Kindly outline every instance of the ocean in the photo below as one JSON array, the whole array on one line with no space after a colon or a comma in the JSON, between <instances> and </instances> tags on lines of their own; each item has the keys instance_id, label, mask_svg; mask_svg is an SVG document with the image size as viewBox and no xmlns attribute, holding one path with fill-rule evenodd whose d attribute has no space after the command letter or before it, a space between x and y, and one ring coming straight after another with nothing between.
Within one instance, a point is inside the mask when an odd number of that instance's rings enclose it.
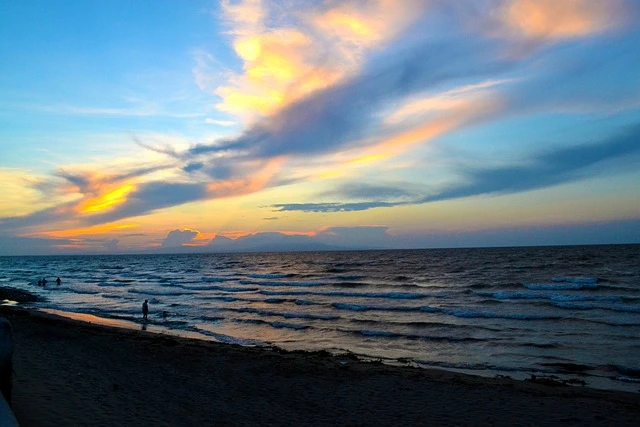
<instances>
[{"instance_id":1,"label":"ocean","mask_svg":"<svg viewBox=\"0 0 640 427\"><path fill-rule=\"evenodd\" d=\"M523 380L533 375L609 389L640 392L640 245L401 250L223 254L0 257L0 286L28 291L45 299L30 307L93 315L106 319L117 319L136 327L242 345L272 346L290 350L324 350L338 354L349 352L365 359L430 368L439 368L485 376L504 375ZM141 304L148 298L150 309L148 324L142 321ZM44 288L36 284L41 277L49 281ZM63 282L56 286L58 275Z\"/></svg>"}]
</instances>

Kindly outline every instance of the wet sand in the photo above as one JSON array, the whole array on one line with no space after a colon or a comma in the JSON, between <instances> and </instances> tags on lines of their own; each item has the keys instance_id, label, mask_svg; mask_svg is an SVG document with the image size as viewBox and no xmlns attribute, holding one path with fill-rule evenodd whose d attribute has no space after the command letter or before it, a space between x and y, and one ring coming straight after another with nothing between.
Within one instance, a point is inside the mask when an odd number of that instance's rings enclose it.
<instances>
[{"instance_id":1,"label":"wet sand","mask_svg":"<svg viewBox=\"0 0 640 427\"><path fill-rule=\"evenodd\" d=\"M287 352L266 348L249 348L157 334L151 332L90 324L24 308L0 306L0 314L12 323L15 346L14 365L13 410L21 426L125 426L338 425L608 425L625 426L638 425L640 418L640 393L610 392L575 386L553 386L500 378L490 379L436 370L390 366L359 361L349 356L333 356L323 353Z\"/></svg>"}]
</instances>

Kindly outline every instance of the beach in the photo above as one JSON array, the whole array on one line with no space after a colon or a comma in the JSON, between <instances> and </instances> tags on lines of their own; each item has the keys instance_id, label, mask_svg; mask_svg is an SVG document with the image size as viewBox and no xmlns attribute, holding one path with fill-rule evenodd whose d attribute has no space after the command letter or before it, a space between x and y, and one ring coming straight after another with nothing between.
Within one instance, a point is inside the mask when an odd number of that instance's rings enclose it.
<instances>
[{"instance_id":1,"label":"beach","mask_svg":"<svg viewBox=\"0 0 640 427\"><path fill-rule=\"evenodd\" d=\"M91 324L19 307L1 306L0 315L11 321L15 345L14 364L13 410L21 426L124 426L286 425L636 425L640 415L640 394L598 390L578 386L550 385L504 378L485 378L449 372L360 361L348 354L335 356L322 352L287 352L269 348L245 347L159 334L146 331Z\"/></svg>"}]
</instances>

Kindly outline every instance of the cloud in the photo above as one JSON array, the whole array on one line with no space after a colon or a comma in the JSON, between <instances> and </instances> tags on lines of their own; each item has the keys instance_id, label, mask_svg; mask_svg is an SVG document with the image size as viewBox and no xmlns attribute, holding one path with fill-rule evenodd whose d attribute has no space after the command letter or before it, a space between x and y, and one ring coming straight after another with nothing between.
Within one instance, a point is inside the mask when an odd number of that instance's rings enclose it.
<instances>
[{"instance_id":1,"label":"cloud","mask_svg":"<svg viewBox=\"0 0 640 427\"><path fill-rule=\"evenodd\" d=\"M301 234L280 232L264 232L250 234L232 239L224 236L218 235L207 245L207 249L223 252L254 251L295 251L308 250L315 251L320 250L380 248L386 247L391 237L387 232L388 226L358 226L356 227L328 227L312 233Z\"/></svg>"},{"instance_id":2,"label":"cloud","mask_svg":"<svg viewBox=\"0 0 640 427\"><path fill-rule=\"evenodd\" d=\"M142 184L129 194L126 200L108 211L91 216L85 220L90 224L98 224L112 222L120 219L144 215L159 209L170 207L200 200L208 199L207 185L200 183L177 183L151 182Z\"/></svg>"},{"instance_id":3,"label":"cloud","mask_svg":"<svg viewBox=\"0 0 640 427\"><path fill-rule=\"evenodd\" d=\"M637 143L640 137L640 125L635 125L615 137L595 143L563 147L540 154L516 165L492 168L472 167L460 171L464 183L426 197L418 202L427 202L496 193L513 193L554 186L615 170L618 165L614 164L607 167L607 163L623 160L627 165L640 163L640 145Z\"/></svg>"},{"instance_id":4,"label":"cloud","mask_svg":"<svg viewBox=\"0 0 640 427\"><path fill-rule=\"evenodd\" d=\"M193 163L189 163L181 169L185 172L189 173L194 172L200 170L205 166L202 162L195 162Z\"/></svg>"},{"instance_id":5,"label":"cloud","mask_svg":"<svg viewBox=\"0 0 640 427\"><path fill-rule=\"evenodd\" d=\"M398 206L401 203L385 202L372 201L370 202L331 203L304 203L274 204L270 206L277 212L291 211L314 212L345 212L362 211L374 208Z\"/></svg>"},{"instance_id":6,"label":"cloud","mask_svg":"<svg viewBox=\"0 0 640 427\"><path fill-rule=\"evenodd\" d=\"M147 103L135 102L139 105L134 105L123 107L107 107L85 106L79 106L63 104L61 105L29 106L21 108L29 109L49 114L79 116L97 116L116 119L129 117L136 118L159 117L183 119L203 117L206 114L202 112L192 113L177 112L166 110L163 106L152 103Z\"/></svg>"},{"instance_id":7,"label":"cloud","mask_svg":"<svg viewBox=\"0 0 640 427\"><path fill-rule=\"evenodd\" d=\"M198 231L186 228L184 229L177 229L169 232L167 236L162 243L161 247L177 247L189 244L193 242L193 240L201 233Z\"/></svg>"},{"instance_id":8,"label":"cloud","mask_svg":"<svg viewBox=\"0 0 640 427\"><path fill-rule=\"evenodd\" d=\"M461 78L481 78L490 74L507 70L513 64L498 58L493 52L495 45L489 40L464 40L444 43L426 43L394 53L390 53L379 67L317 92L312 96L302 99L264 120L258 122L236 138L209 144L197 144L184 154L190 156L224 152L243 152L248 157L261 158L284 155L302 155L334 152L349 144L356 144L364 137L375 133L379 129L373 120L375 115L385 105L402 99L408 95L434 88L449 81Z\"/></svg>"},{"instance_id":9,"label":"cloud","mask_svg":"<svg viewBox=\"0 0 640 427\"><path fill-rule=\"evenodd\" d=\"M209 118L205 119L206 124L218 125L219 126L224 126L226 127L235 125L236 123L235 121L225 120L220 120Z\"/></svg>"},{"instance_id":10,"label":"cloud","mask_svg":"<svg viewBox=\"0 0 640 427\"><path fill-rule=\"evenodd\" d=\"M622 25L626 20L626 8L625 1L619 0L566 0L562 1L550 0L513 0L505 3L499 12L504 23L511 32L532 38L561 39L581 37L599 33Z\"/></svg>"},{"instance_id":11,"label":"cloud","mask_svg":"<svg viewBox=\"0 0 640 427\"><path fill-rule=\"evenodd\" d=\"M461 10L449 2L402 1L338 2L314 3L292 13L280 3L254 0L222 2L232 44L242 63L242 70L226 76L228 82L219 88L223 109L241 108L254 114L242 133L179 149L169 146L156 147L137 141L138 145L170 158L161 164L118 166L99 174L96 169L64 168L55 172L51 180L37 180L33 188L57 197L33 213L0 219L0 230L38 226L72 227L112 222L191 202L251 194L272 186L324 179L322 174L353 170L357 180L357 168L398 155L448 133L479 124L540 111L601 111L639 102L638 77L623 79L625 83L592 84L596 79L636 68L639 60L634 38L625 44L612 33L603 39L589 38L589 43L572 45L571 56L562 50L540 50L528 57L512 57L504 53L535 39L550 46L552 41L595 35L622 26L621 11L636 10L632 3L619 0L608 3L589 0L546 1L493 1L480 12L484 21L500 22L499 30L519 37L484 37L453 26L457 18L448 17L441 37L435 38L429 26L436 15ZM384 183L369 186L352 184L319 195L337 197L332 203L274 203L276 211L345 212L491 193L524 191L582 178L598 157L620 159L617 155L588 146L567 151L585 163L563 162L561 150L526 159L521 166L509 168L460 168L460 184L426 190L421 185L385 184L382 172L375 177ZM223 73L207 78L202 74L220 66L209 54L198 52L200 82L210 91ZM290 165L298 161L300 174L292 174ZM582 156L591 153L594 161L590 163ZM320 166L310 171L313 162Z\"/></svg>"},{"instance_id":12,"label":"cloud","mask_svg":"<svg viewBox=\"0 0 640 427\"><path fill-rule=\"evenodd\" d=\"M342 198L353 200L354 199L358 200L365 199L371 200L376 199L395 199L412 198L416 195L414 191L409 191L405 188L414 186L408 183L397 184L396 186L386 185L374 185L358 183L347 183L334 190L320 194L320 197L335 196ZM398 187L400 184L403 188Z\"/></svg>"},{"instance_id":13,"label":"cloud","mask_svg":"<svg viewBox=\"0 0 640 427\"><path fill-rule=\"evenodd\" d=\"M506 194L527 191L554 186L614 171L621 172L635 168L640 164L640 146L637 142L640 138L640 123L615 136L598 142L557 148L549 151L543 152L512 165L495 167L478 167L474 166L457 168L460 184L454 184L444 189L431 189L431 194L409 200L391 201L380 200L377 194L372 194L366 186L359 195L374 200L358 202L310 203L283 203L270 205L277 212L294 211L323 213L361 211L369 209L428 203L438 201L492 194ZM404 192L403 188L384 187L387 195L401 196ZM356 186L351 192L351 196L358 195Z\"/></svg>"},{"instance_id":14,"label":"cloud","mask_svg":"<svg viewBox=\"0 0 640 427\"><path fill-rule=\"evenodd\" d=\"M361 66L365 53L385 44L404 30L424 12L426 5L424 1L401 0L374 0L347 4L329 2L314 4L308 3L304 11L293 12L279 3L251 0L233 3L226 1L221 4L229 29L235 52L243 62L242 73L230 75L227 85L218 87L215 93L223 99L218 109L249 118L257 116L269 116L286 106L315 92L326 88L357 71Z\"/></svg>"}]
</instances>

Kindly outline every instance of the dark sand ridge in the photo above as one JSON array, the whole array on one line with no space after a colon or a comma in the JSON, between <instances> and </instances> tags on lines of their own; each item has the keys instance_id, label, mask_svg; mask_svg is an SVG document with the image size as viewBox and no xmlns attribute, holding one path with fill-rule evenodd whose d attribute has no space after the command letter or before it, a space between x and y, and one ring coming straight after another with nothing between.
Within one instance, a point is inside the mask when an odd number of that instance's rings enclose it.
<instances>
[{"instance_id":1,"label":"dark sand ridge","mask_svg":"<svg viewBox=\"0 0 640 427\"><path fill-rule=\"evenodd\" d=\"M574 386L551 386L501 378L489 379L442 371L368 363L347 356L337 357L322 353L287 352L266 348L250 348L169 336L143 331L94 325L19 307L0 306L0 314L12 323L15 342L13 408L21 426L198 426L221 425L445 425L638 425L640 418L640 394L604 391Z\"/></svg>"}]
</instances>

